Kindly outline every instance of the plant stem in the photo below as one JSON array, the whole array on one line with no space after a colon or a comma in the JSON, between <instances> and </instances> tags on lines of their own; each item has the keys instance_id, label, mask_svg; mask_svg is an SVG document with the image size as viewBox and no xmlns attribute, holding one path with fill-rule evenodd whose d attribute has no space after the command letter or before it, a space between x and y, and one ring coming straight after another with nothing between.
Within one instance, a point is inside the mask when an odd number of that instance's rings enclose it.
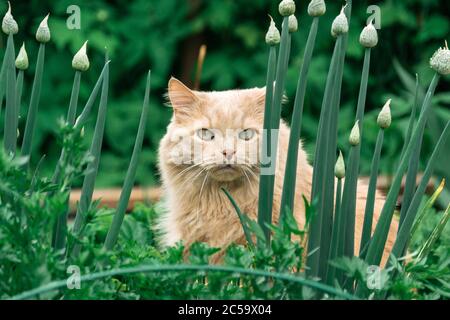
<instances>
[{"instance_id":1,"label":"plant stem","mask_svg":"<svg viewBox=\"0 0 450 320\"><path fill-rule=\"evenodd\" d=\"M270 170L271 166L272 153L271 148L272 144L271 127L272 107L273 101L273 94L276 66L276 46L270 46L269 53L267 72L266 86L265 107L264 117L263 136L261 158L260 179L258 205L258 222L264 232L267 239L270 239L270 230L266 225L271 223L271 204L273 195L270 188L271 176L267 170Z\"/></svg>"},{"instance_id":2,"label":"plant stem","mask_svg":"<svg viewBox=\"0 0 450 320\"><path fill-rule=\"evenodd\" d=\"M334 221L332 230L331 243L330 247L328 263L336 259L338 252L338 235L340 234L339 229L341 225L342 217L341 205L342 201L342 179L338 179L335 206L334 217ZM327 284L332 285L336 277L336 267L330 265L328 268L326 282Z\"/></svg>"},{"instance_id":3,"label":"plant stem","mask_svg":"<svg viewBox=\"0 0 450 320\"><path fill-rule=\"evenodd\" d=\"M5 54L3 59L0 71L0 114L1 116L1 111L3 104L3 99L5 94L6 88L6 68L8 51L6 50L5 49Z\"/></svg>"},{"instance_id":4,"label":"plant stem","mask_svg":"<svg viewBox=\"0 0 450 320\"><path fill-rule=\"evenodd\" d=\"M417 258L419 261L421 260L428 255L436 242L439 239L443 232L450 218L450 203L438 224L435 227L427 240L420 250Z\"/></svg>"},{"instance_id":5,"label":"plant stem","mask_svg":"<svg viewBox=\"0 0 450 320\"><path fill-rule=\"evenodd\" d=\"M79 117L76 119L75 124L75 128L81 128L86 122L89 116L95 101L98 95L98 93L105 78L106 69L107 69L110 62L111 61L106 61L97 81Z\"/></svg>"},{"instance_id":6,"label":"plant stem","mask_svg":"<svg viewBox=\"0 0 450 320\"><path fill-rule=\"evenodd\" d=\"M16 125L17 121L16 106L16 79L15 58L15 54L13 34L9 34L7 40L6 57L5 55L6 63L6 107L5 116L4 147L7 154L15 154L17 141L17 129Z\"/></svg>"},{"instance_id":7,"label":"plant stem","mask_svg":"<svg viewBox=\"0 0 450 320\"><path fill-rule=\"evenodd\" d=\"M149 70L147 78L144 101L136 139L131 159L126 176L120 197L118 206L114 215L112 223L108 231L104 246L106 250L111 250L116 243L119 235L120 228L122 224L134 183L135 179L138 162L141 151L144 138L145 130L148 117L150 87L151 73Z\"/></svg>"},{"instance_id":8,"label":"plant stem","mask_svg":"<svg viewBox=\"0 0 450 320\"><path fill-rule=\"evenodd\" d=\"M379 164L384 136L384 129L380 127L378 134L374 153L371 166L371 172L368 189L367 196L364 218L362 234L360 244L360 250L359 254L360 258L364 258L367 247L371 237L373 220L374 207L378 174L379 170Z\"/></svg>"},{"instance_id":9,"label":"plant stem","mask_svg":"<svg viewBox=\"0 0 450 320\"><path fill-rule=\"evenodd\" d=\"M308 73L313 52L318 29L319 17L315 17L312 22L304 54L303 61L300 71L300 75L298 80L291 125L289 142L286 165L280 209L281 220L286 210L293 212L296 181L297 171L298 154L301 130L304 102L306 91Z\"/></svg>"},{"instance_id":10,"label":"plant stem","mask_svg":"<svg viewBox=\"0 0 450 320\"><path fill-rule=\"evenodd\" d=\"M420 89L419 78L417 74L416 75L416 83L414 100L411 113L410 116L407 132L405 138L405 142L402 148L402 150L400 154L400 158L402 158L404 154L406 148L410 141L416 118L416 114L419 107L419 93Z\"/></svg>"},{"instance_id":11,"label":"plant stem","mask_svg":"<svg viewBox=\"0 0 450 320\"><path fill-rule=\"evenodd\" d=\"M16 104L15 113L16 111L15 119L16 121L14 125L16 133L16 144L17 146L18 126L20 116L21 106L22 95L24 78L24 72L23 70L19 70L17 77L15 88L16 96Z\"/></svg>"},{"instance_id":12,"label":"plant stem","mask_svg":"<svg viewBox=\"0 0 450 320\"><path fill-rule=\"evenodd\" d=\"M27 119L26 121L24 137L22 145L22 156L30 157L31 153L32 143L33 138L37 120L37 115L40 97L43 71L44 67L45 47L45 43L40 43L37 60L36 70L32 88L30 102ZM30 165L30 161L28 161L28 165Z\"/></svg>"},{"instance_id":13,"label":"plant stem","mask_svg":"<svg viewBox=\"0 0 450 320\"><path fill-rule=\"evenodd\" d=\"M341 92L343 73L346 51L345 41L346 39L344 34L339 50L338 56L339 58L333 88L331 104L331 113L326 126L325 158L323 162L323 169L325 173L322 182L322 199L321 214L322 218L321 223L319 261L319 277L326 280L327 269L329 265L328 261L330 252L331 239L333 222L333 214L335 202L335 178L334 171L336 160L339 110L340 106Z\"/></svg>"},{"instance_id":14,"label":"plant stem","mask_svg":"<svg viewBox=\"0 0 450 320\"><path fill-rule=\"evenodd\" d=\"M89 163L83 183L80 200L77 210L73 230L74 235L80 237L82 229L85 223L86 217L90 207L96 178L99 165L104 131L106 116L108 95L109 77L109 64L106 64L105 74L102 83L102 88L97 119L92 142L90 150L93 160ZM81 244L76 243L72 251L72 256L73 258L77 257L81 249Z\"/></svg>"},{"instance_id":15,"label":"plant stem","mask_svg":"<svg viewBox=\"0 0 450 320\"><path fill-rule=\"evenodd\" d=\"M53 236L53 245L56 250L60 250L64 248L66 244L67 228L67 219L69 208L69 195L66 201L65 210L58 216ZM72 126L74 125L77 109L79 93L81 77L81 71L75 71L74 80L71 95L68 112L66 119L67 123ZM65 156L65 150L63 149L61 153L53 179L53 182L59 185L61 177L61 171L60 167ZM71 186L70 185L66 188L70 195Z\"/></svg>"},{"instance_id":16,"label":"plant stem","mask_svg":"<svg viewBox=\"0 0 450 320\"><path fill-rule=\"evenodd\" d=\"M415 220L412 228L410 234L412 239L415 235L415 234L421 225L424 219L428 212L434 205L436 201L441 194L445 187L445 179L443 179L433 194L427 201L423 208L422 207L419 213L419 214Z\"/></svg>"},{"instance_id":17,"label":"plant stem","mask_svg":"<svg viewBox=\"0 0 450 320\"><path fill-rule=\"evenodd\" d=\"M343 194L343 204L342 211L344 212L345 228L344 256L352 257L354 254L355 216L356 208L357 186L359 167L361 143L352 149L348 163L349 173L345 182ZM363 122L366 100L368 79L370 64L371 49L366 47L362 74L355 121L359 121L359 127L360 135L362 138L363 132Z\"/></svg>"},{"instance_id":18,"label":"plant stem","mask_svg":"<svg viewBox=\"0 0 450 320\"><path fill-rule=\"evenodd\" d=\"M392 250L392 254L397 257L401 256L405 248L405 246L410 236L412 227L415 219L422 199L429 181L434 170L435 165L440 153L445 146L445 143L450 133L450 121L448 121L429 160L420 183L414 195L402 225L399 230L395 243Z\"/></svg>"},{"instance_id":19,"label":"plant stem","mask_svg":"<svg viewBox=\"0 0 450 320\"><path fill-rule=\"evenodd\" d=\"M286 281L309 287L332 295L338 297L351 300L356 300L359 298L355 296L313 280L310 280L288 274L279 273L255 269L248 269L235 267L206 265L188 265L182 264L180 265L144 265L132 267L121 268L84 275L79 278L82 283L120 275L133 274L137 273L164 272L202 271L234 273L243 274L258 277L272 278ZM47 292L62 288L67 287L67 279L51 282L35 289L23 292L11 298L13 300L19 300L28 299Z\"/></svg>"},{"instance_id":20,"label":"plant stem","mask_svg":"<svg viewBox=\"0 0 450 320\"><path fill-rule=\"evenodd\" d=\"M422 111L417 124L413 132L410 143L408 145L402 158L391 186L377 224L376 228L369 245L365 261L372 265L379 265L382 256L389 231L394 211L396 200L400 190L402 178L408 164L408 160L412 153L415 146L421 137L422 128L425 127L431 108L431 101L439 81L440 76L436 73L430 85L422 107Z\"/></svg>"},{"instance_id":21,"label":"plant stem","mask_svg":"<svg viewBox=\"0 0 450 320\"><path fill-rule=\"evenodd\" d=\"M276 72L276 81L274 90L270 123L270 128L267 133L267 143L272 145L269 150L270 168L274 172L261 172L261 175L266 174L267 176L260 184L265 183L262 187L266 198L261 199L260 205L266 206L261 213L258 213L258 220L266 236L268 246L270 243L270 231L267 225L271 223L272 219L273 199L277 154L278 136L278 131L280 123L281 113L281 106L283 94L287 62L289 55L288 51L289 43L288 17L284 17L282 27L281 40Z\"/></svg>"},{"instance_id":22,"label":"plant stem","mask_svg":"<svg viewBox=\"0 0 450 320\"><path fill-rule=\"evenodd\" d=\"M243 228L244 233L248 246L252 249L256 248L255 247L254 243L251 236L251 231L248 227L244 219L243 213L242 212L232 196L231 195L225 188L221 188L222 190L230 201L234 208L237 214L241 224Z\"/></svg>"},{"instance_id":23,"label":"plant stem","mask_svg":"<svg viewBox=\"0 0 450 320\"><path fill-rule=\"evenodd\" d=\"M323 167L323 158L325 150L324 139L327 119L329 118L330 108L336 71L338 62L338 55L340 51L339 47L340 47L342 36L336 41L333 53L327 78L319 122L316 147L314 158L313 171L313 177L311 195L311 202L312 202L317 200L316 215L312 217L308 242L308 252L310 252L307 259L308 268L307 273L312 276L317 276L319 271L320 245L322 217L321 213L322 195L319 191L322 186L323 177L325 173Z\"/></svg>"}]
</instances>

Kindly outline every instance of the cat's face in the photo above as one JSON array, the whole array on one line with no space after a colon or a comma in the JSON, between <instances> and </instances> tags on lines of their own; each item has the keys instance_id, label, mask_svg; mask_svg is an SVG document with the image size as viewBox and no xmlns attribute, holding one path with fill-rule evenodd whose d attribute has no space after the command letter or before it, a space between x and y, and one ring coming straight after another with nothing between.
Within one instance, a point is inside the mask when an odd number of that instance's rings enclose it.
<instances>
[{"instance_id":1,"label":"cat's face","mask_svg":"<svg viewBox=\"0 0 450 320\"><path fill-rule=\"evenodd\" d=\"M265 89L258 89L237 90L218 92L198 92L190 90L179 81L173 78L169 82L168 96L174 111L173 119L168 129L170 161L179 165L193 168L199 177L207 176L216 181L231 181L244 177L253 179L258 171L260 142L262 133Z\"/></svg>"}]
</instances>

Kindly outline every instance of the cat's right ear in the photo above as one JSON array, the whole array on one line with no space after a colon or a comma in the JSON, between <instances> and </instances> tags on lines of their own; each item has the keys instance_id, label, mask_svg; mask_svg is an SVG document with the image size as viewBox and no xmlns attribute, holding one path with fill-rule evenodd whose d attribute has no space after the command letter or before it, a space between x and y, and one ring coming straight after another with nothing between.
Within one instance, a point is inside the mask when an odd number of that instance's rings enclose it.
<instances>
[{"instance_id":1,"label":"cat's right ear","mask_svg":"<svg viewBox=\"0 0 450 320\"><path fill-rule=\"evenodd\" d=\"M171 105L174 110L175 118L180 119L192 116L192 109L198 105L199 100L195 93L186 86L179 80L173 77L170 78L168 85L168 97Z\"/></svg>"}]
</instances>

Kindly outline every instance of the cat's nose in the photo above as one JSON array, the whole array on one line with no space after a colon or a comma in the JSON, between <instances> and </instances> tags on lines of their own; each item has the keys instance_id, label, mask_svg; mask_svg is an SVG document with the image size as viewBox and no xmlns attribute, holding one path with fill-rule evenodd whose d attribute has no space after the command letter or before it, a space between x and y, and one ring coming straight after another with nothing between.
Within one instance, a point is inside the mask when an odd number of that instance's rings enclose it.
<instances>
[{"instance_id":1,"label":"cat's nose","mask_svg":"<svg viewBox=\"0 0 450 320\"><path fill-rule=\"evenodd\" d=\"M235 150L230 149L226 149L222 151L222 153L227 160L231 160L236 152Z\"/></svg>"}]
</instances>

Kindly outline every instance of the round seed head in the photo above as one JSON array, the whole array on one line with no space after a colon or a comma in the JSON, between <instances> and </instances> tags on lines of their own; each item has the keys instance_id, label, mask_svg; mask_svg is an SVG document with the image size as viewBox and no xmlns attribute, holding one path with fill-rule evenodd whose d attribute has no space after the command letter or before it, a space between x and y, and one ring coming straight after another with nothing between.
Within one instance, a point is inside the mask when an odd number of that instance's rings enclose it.
<instances>
[{"instance_id":1,"label":"round seed head","mask_svg":"<svg viewBox=\"0 0 450 320\"><path fill-rule=\"evenodd\" d=\"M298 29L298 21L294 14L289 16L288 24L288 28L290 33L293 33L297 31Z\"/></svg>"},{"instance_id":2,"label":"round seed head","mask_svg":"<svg viewBox=\"0 0 450 320\"><path fill-rule=\"evenodd\" d=\"M18 33L18 25L16 21L14 19L11 13L11 6L9 0L8 3L8 10L3 18L2 25L2 30L5 34L10 35L8 34L13 34L13 35Z\"/></svg>"},{"instance_id":3,"label":"round seed head","mask_svg":"<svg viewBox=\"0 0 450 320\"><path fill-rule=\"evenodd\" d=\"M318 17L324 15L326 11L326 5L324 1L325 0L313 0L309 3L308 8L308 14L313 17Z\"/></svg>"},{"instance_id":4,"label":"round seed head","mask_svg":"<svg viewBox=\"0 0 450 320\"><path fill-rule=\"evenodd\" d=\"M377 118L377 123L380 128L384 129L388 128L391 124L392 120L391 116L391 112L390 107L391 99L389 99L383 107Z\"/></svg>"},{"instance_id":5,"label":"round seed head","mask_svg":"<svg viewBox=\"0 0 450 320\"><path fill-rule=\"evenodd\" d=\"M36 32L36 40L41 43L46 43L50 41L51 37L50 28L49 30L48 24L48 20L49 14L47 14L47 15L41 22Z\"/></svg>"},{"instance_id":6,"label":"round seed head","mask_svg":"<svg viewBox=\"0 0 450 320\"><path fill-rule=\"evenodd\" d=\"M446 47L440 48L435 52L430 61L431 68L435 70L437 72L442 75L449 75L450 73L450 51L448 48L447 42L446 41L445 46Z\"/></svg>"},{"instance_id":7,"label":"round seed head","mask_svg":"<svg viewBox=\"0 0 450 320\"><path fill-rule=\"evenodd\" d=\"M361 45L367 48L372 48L376 46L378 42L378 36L377 31L372 22L372 20L362 31L360 35L360 39L359 40Z\"/></svg>"},{"instance_id":8,"label":"round seed head","mask_svg":"<svg viewBox=\"0 0 450 320\"><path fill-rule=\"evenodd\" d=\"M17 69L21 70L25 70L28 68L29 64L29 62L27 54L24 43L23 43L20 49L17 57L15 61L15 65Z\"/></svg>"},{"instance_id":9,"label":"round seed head","mask_svg":"<svg viewBox=\"0 0 450 320\"><path fill-rule=\"evenodd\" d=\"M348 33L349 27L347 18L344 12L344 7L343 7L340 14L335 18L332 24L331 34L335 37L339 36L340 35Z\"/></svg>"},{"instance_id":10,"label":"round seed head","mask_svg":"<svg viewBox=\"0 0 450 320\"><path fill-rule=\"evenodd\" d=\"M296 9L296 6L294 1L292 0L284 0L280 2L279 7L279 12L282 16L286 17L294 14Z\"/></svg>"},{"instance_id":11,"label":"round seed head","mask_svg":"<svg viewBox=\"0 0 450 320\"><path fill-rule=\"evenodd\" d=\"M360 133L359 124L359 120L357 120L354 126L351 131L349 139L349 143L353 146L355 146L359 145L360 141Z\"/></svg>"},{"instance_id":12,"label":"round seed head","mask_svg":"<svg viewBox=\"0 0 450 320\"><path fill-rule=\"evenodd\" d=\"M335 165L335 176L339 179L341 179L345 177L345 164L342 152L340 150L339 155L339 156Z\"/></svg>"},{"instance_id":13,"label":"round seed head","mask_svg":"<svg viewBox=\"0 0 450 320\"><path fill-rule=\"evenodd\" d=\"M267 34L266 32L265 40L268 45L272 46L277 45L280 41L280 33L275 24L271 16L269 16L271 20L269 28Z\"/></svg>"},{"instance_id":14,"label":"round seed head","mask_svg":"<svg viewBox=\"0 0 450 320\"><path fill-rule=\"evenodd\" d=\"M87 40L80 49L75 55L73 58L72 63L72 67L76 70L80 71L84 71L88 70L90 65L88 57L86 53L87 45Z\"/></svg>"}]
</instances>

